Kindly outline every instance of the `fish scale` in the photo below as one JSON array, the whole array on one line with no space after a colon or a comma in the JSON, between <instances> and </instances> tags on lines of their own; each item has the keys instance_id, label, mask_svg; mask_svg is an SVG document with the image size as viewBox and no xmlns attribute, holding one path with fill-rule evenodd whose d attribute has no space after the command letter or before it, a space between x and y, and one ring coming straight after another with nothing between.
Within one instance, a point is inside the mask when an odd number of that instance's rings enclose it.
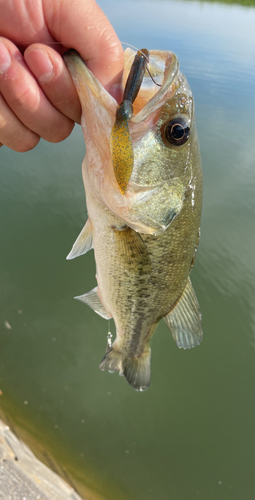
<instances>
[{"instance_id":1,"label":"fish scale","mask_svg":"<svg viewBox=\"0 0 255 500\"><path fill-rule=\"evenodd\" d=\"M97 287L77 298L84 302L106 319L112 317L116 327L116 338L112 344L108 342L105 355L100 365L101 370L118 371L135 390L142 391L149 387L151 376L150 364L151 352L149 343L160 319L164 319L178 347L188 349L199 344L202 339L201 313L189 276L194 261L199 240L202 199L202 169L195 120L193 96L185 78L180 71L177 57L173 53L165 51L150 51L150 72L160 78L161 88L157 89L146 72L134 104L138 112L127 119L133 154L132 168L127 164L128 174L124 191L118 183L114 166L114 152L110 146L118 104L105 90L82 62L78 54L73 51L64 56L80 97L82 109L82 125L87 152L83 164L83 175L89 219L69 254L69 260L94 248L97 278ZM132 50L128 49L125 54L124 82L130 70ZM98 132L100 128L100 146L98 142ZM117 148L122 147L121 138ZM103 124L101 117L105 117Z\"/></svg>"}]
</instances>

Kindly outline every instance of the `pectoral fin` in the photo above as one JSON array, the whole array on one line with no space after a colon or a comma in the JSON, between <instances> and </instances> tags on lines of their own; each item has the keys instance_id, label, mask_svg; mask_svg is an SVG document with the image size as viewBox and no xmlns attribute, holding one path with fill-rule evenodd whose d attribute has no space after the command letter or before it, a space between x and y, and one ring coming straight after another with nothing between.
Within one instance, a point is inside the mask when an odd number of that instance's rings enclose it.
<instances>
[{"instance_id":1,"label":"pectoral fin","mask_svg":"<svg viewBox=\"0 0 255 500\"><path fill-rule=\"evenodd\" d=\"M173 337L179 348L188 349L197 345L201 342L203 334L202 329L201 315L199 306L194 289L189 278L187 284L180 298L174 308L163 318L171 332Z\"/></svg>"},{"instance_id":2,"label":"pectoral fin","mask_svg":"<svg viewBox=\"0 0 255 500\"><path fill-rule=\"evenodd\" d=\"M120 231L116 228L112 228L115 234L115 244L118 251L119 259L125 261L125 266L130 268L130 272L132 269L136 270L139 268L140 275L150 274L151 270L151 262L146 245L140 235L135 231L127 226L124 226Z\"/></svg>"},{"instance_id":3,"label":"pectoral fin","mask_svg":"<svg viewBox=\"0 0 255 500\"><path fill-rule=\"evenodd\" d=\"M93 246L92 228L92 224L89 218L88 219L86 223L81 232L77 238L70 252L65 259L69 260L73 259L84 254L90 250Z\"/></svg>"},{"instance_id":4,"label":"pectoral fin","mask_svg":"<svg viewBox=\"0 0 255 500\"><path fill-rule=\"evenodd\" d=\"M89 292L83 295L74 297L74 298L79 300L83 302L93 309L95 312L105 319L109 319L112 317L106 310L102 303L100 298L98 294L98 287L96 287Z\"/></svg>"}]
</instances>

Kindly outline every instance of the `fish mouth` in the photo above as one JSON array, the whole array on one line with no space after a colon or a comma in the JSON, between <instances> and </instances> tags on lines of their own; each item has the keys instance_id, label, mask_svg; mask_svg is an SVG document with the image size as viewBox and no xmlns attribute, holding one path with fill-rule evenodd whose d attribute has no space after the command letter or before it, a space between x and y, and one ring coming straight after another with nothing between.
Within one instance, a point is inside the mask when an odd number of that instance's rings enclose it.
<instances>
[{"instance_id":1,"label":"fish mouth","mask_svg":"<svg viewBox=\"0 0 255 500\"><path fill-rule=\"evenodd\" d=\"M133 104L133 115L130 121L132 123L139 123L144 121L153 113L162 106L162 102L166 101L166 93L168 98L171 98L179 86L178 75L179 64L177 56L173 53L168 51L155 51L150 51L148 69L150 71L145 73L142 84L137 97ZM134 57L136 53L131 49L127 48L125 52L125 57L123 79L123 86L125 86Z\"/></svg>"},{"instance_id":2,"label":"fish mouth","mask_svg":"<svg viewBox=\"0 0 255 500\"><path fill-rule=\"evenodd\" d=\"M167 98L171 98L180 84L178 76L179 64L177 56L173 52L165 51L154 50L150 51L148 69L150 71L145 73L142 84L137 97L133 104L133 115L129 122L134 123L139 123L144 121L158 109L159 109ZM65 62L70 72L79 95L84 114L88 115L91 110L91 95L98 102L107 108L112 117L115 116L117 104L115 100L101 85L87 67L75 50L70 49L63 56ZM125 56L123 78L123 86L125 86L136 52L129 48L125 52Z\"/></svg>"}]
</instances>

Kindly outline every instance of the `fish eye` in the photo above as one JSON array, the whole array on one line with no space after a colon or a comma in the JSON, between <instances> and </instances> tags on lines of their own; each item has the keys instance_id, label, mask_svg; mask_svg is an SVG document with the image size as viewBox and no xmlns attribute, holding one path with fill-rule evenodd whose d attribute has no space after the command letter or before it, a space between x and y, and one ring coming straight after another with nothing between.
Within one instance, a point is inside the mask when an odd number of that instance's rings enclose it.
<instances>
[{"instance_id":1,"label":"fish eye","mask_svg":"<svg viewBox=\"0 0 255 500\"><path fill-rule=\"evenodd\" d=\"M162 138L165 144L169 146L169 143L174 145L179 146L183 145L188 139L190 135L190 128L185 118L181 117L176 117L166 123L162 126L161 131Z\"/></svg>"}]
</instances>

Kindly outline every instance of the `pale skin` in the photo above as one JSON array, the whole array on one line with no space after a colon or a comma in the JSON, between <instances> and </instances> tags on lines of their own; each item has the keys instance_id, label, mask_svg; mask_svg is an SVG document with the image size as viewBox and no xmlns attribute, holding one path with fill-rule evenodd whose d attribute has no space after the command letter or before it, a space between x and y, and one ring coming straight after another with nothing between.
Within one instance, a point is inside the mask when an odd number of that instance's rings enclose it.
<instances>
[{"instance_id":1,"label":"pale skin","mask_svg":"<svg viewBox=\"0 0 255 500\"><path fill-rule=\"evenodd\" d=\"M94 0L0 0L0 147L4 145L15 151L24 152L33 149L38 143L41 137L47 141L56 143L62 141L70 135L75 122L80 123L81 115L80 103L70 75L61 56L69 47L77 50L89 68L108 91L119 101L121 94L121 77L123 65L123 50L120 42L110 23Z\"/></svg>"}]
</instances>

